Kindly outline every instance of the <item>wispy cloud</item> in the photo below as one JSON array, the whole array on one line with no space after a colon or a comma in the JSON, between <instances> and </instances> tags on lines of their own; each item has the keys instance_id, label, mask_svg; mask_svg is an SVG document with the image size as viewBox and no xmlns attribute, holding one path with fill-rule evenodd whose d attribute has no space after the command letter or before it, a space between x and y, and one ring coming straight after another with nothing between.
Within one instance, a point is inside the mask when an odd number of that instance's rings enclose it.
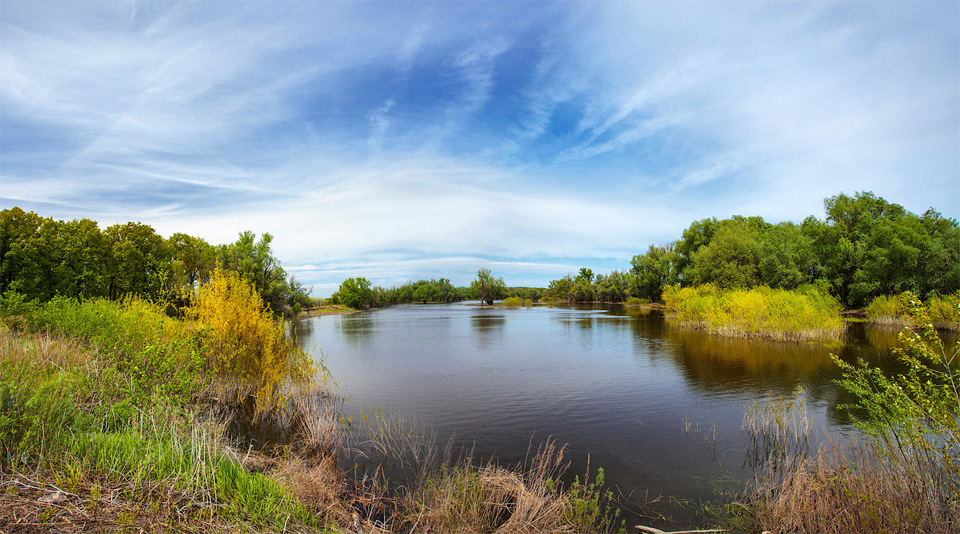
<instances>
[{"instance_id":1,"label":"wispy cloud","mask_svg":"<svg viewBox=\"0 0 960 534\"><path fill-rule=\"evenodd\" d=\"M445 272L466 276L482 261L525 279L547 281L594 257L596 270L626 265L631 255L674 238L694 219L738 213L788 221L819 214L824 196L869 189L916 212L932 206L951 217L960 217L960 7L955 3L559 3L429 4L284 2L276 5L178 2L0 2L0 206L20 205L59 218L91 217L105 224L140 219L166 234L184 230L215 242L231 241L241 229L273 233L281 259L324 288L348 273L367 272L377 282Z\"/></svg>"}]
</instances>

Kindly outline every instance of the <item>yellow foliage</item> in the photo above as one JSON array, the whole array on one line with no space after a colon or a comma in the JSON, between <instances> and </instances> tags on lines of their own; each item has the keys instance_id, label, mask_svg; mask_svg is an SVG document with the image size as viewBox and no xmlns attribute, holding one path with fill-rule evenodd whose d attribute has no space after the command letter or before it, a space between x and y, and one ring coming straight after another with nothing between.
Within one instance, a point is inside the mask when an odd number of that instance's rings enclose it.
<instances>
[{"instance_id":1,"label":"yellow foliage","mask_svg":"<svg viewBox=\"0 0 960 534\"><path fill-rule=\"evenodd\" d=\"M208 282L198 286L186 314L201 327L209 329L211 349L207 363L214 375L224 381L237 380L255 391L257 415L279 408L290 388L310 388L315 371L311 358L301 347L287 340L282 323L274 320L272 314L252 285L234 273L223 269L218 265Z\"/></svg>"},{"instance_id":2,"label":"yellow foliage","mask_svg":"<svg viewBox=\"0 0 960 534\"><path fill-rule=\"evenodd\" d=\"M673 286L665 288L663 294L667 317L675 320L681 326L701 328L720 335L739 337L765 337L780 340L805 340L838 337L845 327L839 314L840 307L834 298L809 290L790 291L759 286L751 289L737 289L721 291L710 283L697 287L685 287Z\"/></svg>"}]
</instances>

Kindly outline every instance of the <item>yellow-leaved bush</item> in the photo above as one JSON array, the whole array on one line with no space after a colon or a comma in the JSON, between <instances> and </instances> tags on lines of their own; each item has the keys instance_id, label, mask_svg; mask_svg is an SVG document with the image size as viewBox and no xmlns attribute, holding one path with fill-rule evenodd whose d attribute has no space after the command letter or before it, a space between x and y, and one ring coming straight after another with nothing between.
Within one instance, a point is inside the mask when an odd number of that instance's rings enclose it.
<instances>
[{"instance_id":1,"label":"yellow-leaved bush","mask_svg":"<svg viewBox=\"0 0 960 534\"><path fill-rule=\"evenodd\" d=\"M252 285L234 273L223 269L218 264L208 282L198 285L186 311L187 317L209 331L210 347L207 364L221 384L234 384L237 396L245 396L251 392L255 395L255 412L258 416L281 407L285 397L294 389L301 391L312 388L315 372L312 359L300 346L286 338L283 323L276 320Z\"/></svg>"}]
</instances>

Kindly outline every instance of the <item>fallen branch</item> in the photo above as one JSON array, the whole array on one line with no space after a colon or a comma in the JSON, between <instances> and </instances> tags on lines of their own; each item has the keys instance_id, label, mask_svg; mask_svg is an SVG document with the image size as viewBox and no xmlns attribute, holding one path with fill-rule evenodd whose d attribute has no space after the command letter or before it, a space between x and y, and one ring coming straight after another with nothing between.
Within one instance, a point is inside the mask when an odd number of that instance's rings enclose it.
<instances>
[{"instance_id":1,"label":"fallen branch","mask_svg":"<svg viewBox=\"0 0 960 534\"><path fill-rule=\"evenodd\" d=\"M727 532L723 529L712 529L694 530L672 531L669 532L651 527L640 525L636 525L635 528L651 534L697 534L716 533Z\"/></svg>"}]
</instances>

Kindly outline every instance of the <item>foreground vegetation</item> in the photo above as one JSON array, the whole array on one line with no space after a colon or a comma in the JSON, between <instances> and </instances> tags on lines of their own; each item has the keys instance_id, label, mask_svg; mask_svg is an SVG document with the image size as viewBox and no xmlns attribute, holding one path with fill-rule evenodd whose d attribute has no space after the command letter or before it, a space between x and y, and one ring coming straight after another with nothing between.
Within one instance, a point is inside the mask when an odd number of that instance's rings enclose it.
<instances>
[{"instance_id":1,"label":"foreground vegetation","mask_svg":"<svg viewBox=\"0 0 960 534\"><path fill-rule=\"evenodd\" d=\"M770 440L772 453L750 499L750 506L736 508L740 524L756 530L835 533L848 532L956 532L960 524L960 372L957 364L960 357L960 342L951 348L944 345L919 299L906 297L916 326L905 329L900 335L902 346L895 351L906 371L890 377L860 361L856 366L834 358L845 374L839 384L857 400L850 406L867 438L847 445L831 441L812 456L804 453L786 454L791 449L785 444L798 435L795 417L774 409L777 432Z\"/></svg>"},{"instance_id":2,"label":"foreground vegetation","mask_svg":"<svg viewBox=\"0 0 960 534\"><path fill-rule=\"evenodd\" d=\"M459 532L528 531L591 532L611 529L614 516L601 489L602 476L565 485L559 481L567 466L564 448L549 442L530 454L527 462L511 469L442 451L384 416L349 425L322 364L318 369L300 347L290 342L250 283L231 271L215 269L175 319L167 306L134 297L121 300L55 298L46 302L32 301L8 291L0 303L0 530L31 532L123 531L268 532L428 531ZM252 448L251 436L274 436Z\"/></svg>"}]
</instances>

